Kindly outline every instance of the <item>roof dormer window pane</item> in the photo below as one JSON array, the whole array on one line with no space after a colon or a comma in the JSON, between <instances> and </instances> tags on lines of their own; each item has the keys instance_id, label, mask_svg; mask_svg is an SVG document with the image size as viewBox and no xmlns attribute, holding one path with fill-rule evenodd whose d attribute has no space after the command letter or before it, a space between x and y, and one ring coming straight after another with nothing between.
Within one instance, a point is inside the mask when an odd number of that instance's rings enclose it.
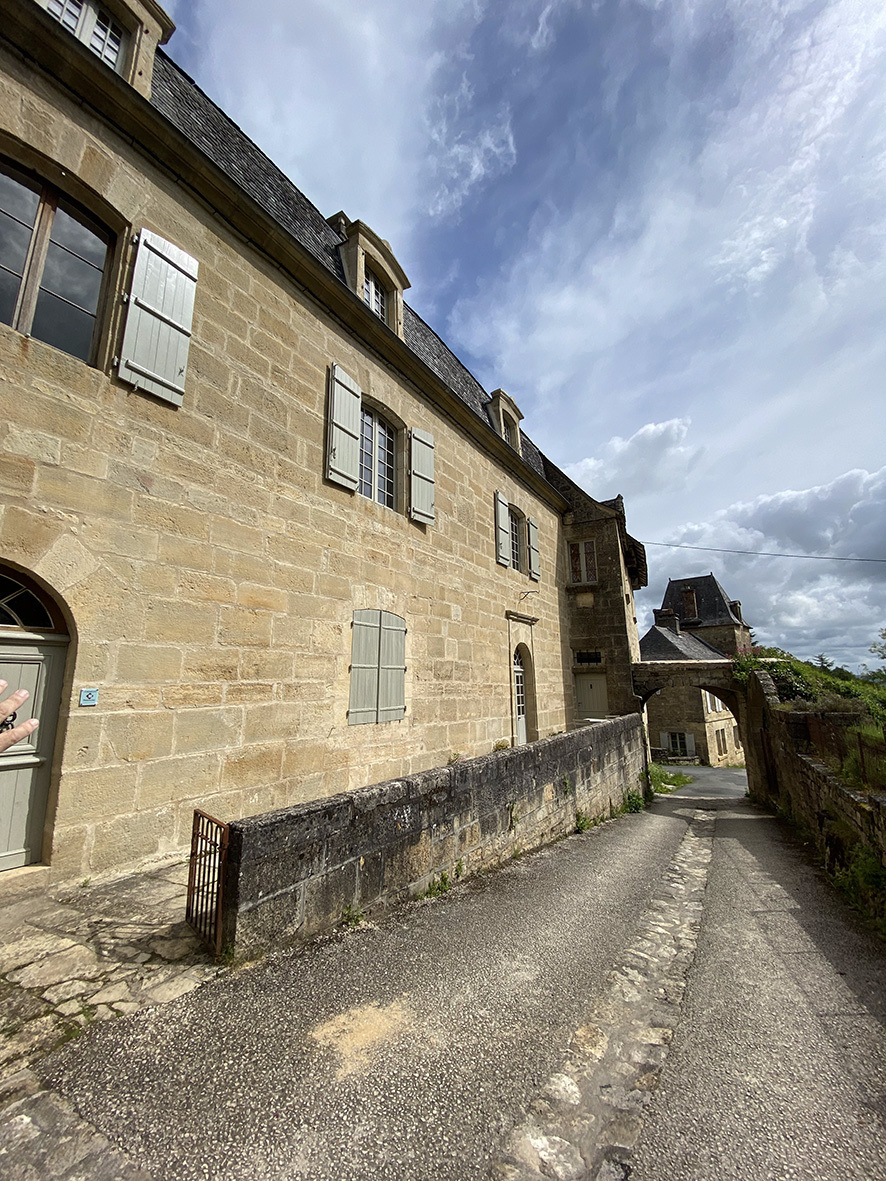
<instances>
[{"instance_id":1,"label":"roof dormer window pane","mask_svg":"<svg viewBox=\"0 0 886 1181\"><path fill-rule=\"evenodd\" d=\"M125 35L123 30L113 19L109 13L92 0L36 0L39 4L71 34L86 45L104 62L112 69L118 70L121 64Z\"/></svg>"},{"instance_id":2,"label":"roof dormer window pane","mask_svg":"<svg viewBox=\"0 0 886 1181\"><path fill-rule=\"evenodd\" d=\"M116 25L105 11L99 9L90 41L90 48L109 66L116 68L120 55L123 37L122 29Z\"/></svg>"},{"instance_id":3,"label":"roof dormer window pane","mask_svg":"<svg viewBox=\"0 0 886 1181\"><path fill-rule=\"evenodd\" d=\"M364 301L376 315L386 321L386 292L377 276L367 267L364 274Z\"/></svg>"}]
</instances>

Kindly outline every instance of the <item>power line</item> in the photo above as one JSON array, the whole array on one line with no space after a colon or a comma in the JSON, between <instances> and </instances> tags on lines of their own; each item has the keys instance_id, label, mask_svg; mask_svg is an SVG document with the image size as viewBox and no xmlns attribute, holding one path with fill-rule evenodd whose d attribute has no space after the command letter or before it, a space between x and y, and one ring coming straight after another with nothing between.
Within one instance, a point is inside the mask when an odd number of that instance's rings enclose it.
<instances>
[{"instance_id":1,"label":"power line","mask_svg":"<svg viewBox=\"0 0 886 1181\"><path fill-rule=\"evenodd\" d=\"M642 543L645 545L694 550L704 552L743 554L754 556L766 556L807 560L819 560L841 562L851 562L886 563L886 558L867 558L821 555L798 554L709 547L705 547L673 543L650 542Z\"/></svg>"}]
</instances>

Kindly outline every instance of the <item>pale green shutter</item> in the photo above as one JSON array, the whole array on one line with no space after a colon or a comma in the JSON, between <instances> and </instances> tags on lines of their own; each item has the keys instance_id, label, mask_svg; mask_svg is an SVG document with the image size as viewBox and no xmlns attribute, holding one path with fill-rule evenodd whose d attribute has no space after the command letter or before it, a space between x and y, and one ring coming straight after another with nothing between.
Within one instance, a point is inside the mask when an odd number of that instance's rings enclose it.
<instances>
[{"instance_id":1,"label":"pale green shutter","mask_svg":"<svg viewBox=\"0 0 886 1181\"><path fill-rule=\"evenodd\" d=\"M510 567L510 518L508 501L504 498L500 492L496 491L495 497L496 561L500 564Z\"/></svg>"},{"instance_id":2,"label":"pale green shutter","mask_svg":"<svg viewBox=\"0 0 886 1181\"><path fill-rule=\"evenodd\" d=\"M669 750L670 743L669 742L669 736L668 732L660 732L660 746L662 749Z\"/></svg>"},{"instance_id":3,"label":"pale green shutter","mask_svg":"<svg viewBox=\"0 0 886 1181\"><path fill-rule=\"evenodd\" d=\"M434 489L434 438L430 433L414 428L411 432L411 481L410 514L412 519L426 523L433 523L435 518Z\"/></svg>"},{"instance_id":4,"label":"pale green shutter","mask_svg":"<svg viewBox=\"0 0 886 1181\"><path fill-rule=\"evenodd\" d=\"M134 386L176 405L181 405L184 392L198 269L198 262L176 246L143 228L139 235L136 257L118 368L119 377Z\"/></svg>"},{"instance_id":5,"label":"pale green shutter","mask_svg":"<svg viewBox=\"0 0 886 1181\"><path fill-rule=\"evenodd\" d=\"M538 581L540 578L540 557L538 541L538 527L536 521L532 518L527 518L527 528L529 559L529 573L531 579Z\"/></svg>"},{"instance_id":6,"label":"pale green shutter","mask_svg":"<svg viewBox=\"0 0 886 1181\"><path fill-rule=\"evenodd\" d=\"M687 751L687 756L694 756L696 752L695 743L695 738L693 734L687 732L685 735Z\"/></svg>"},{"instance_id":7,"label":"pale green shutter","mask_svg":"<svg viewBox=\"0 0 886 1181\"><path fill-rule=\"evenodd\" d=\"M350 693L348 716L348 725L375 723L378 719L378 691L381 612L377 610L357 610L353 618Z\"/></svg>"},{"instance_id":8,"label":"pale green shutter","mask_svg":"<svg viewBox=\"0 0 886 1181\"><path fill-rule=\"evenodd\" d=\"M385 722L402 718L405 714L405 641L406 629L405 620L398 616L387 612L381 612L378 702L378 722Z\"/></svg>"},{"instance_id":9,"label":"pale green shutter","mask_svg":"<svg viewBox=\"0 0 886 1181\"><path fill-rule=\"evenodd\" d=\"M331 368L329 399L329 413L327 439L327 478L352 491L357 491L359 480L360 435L361 425L361 390L354 380L348 376L340 366L333 364Z\"/></svg>"}]
</instances>

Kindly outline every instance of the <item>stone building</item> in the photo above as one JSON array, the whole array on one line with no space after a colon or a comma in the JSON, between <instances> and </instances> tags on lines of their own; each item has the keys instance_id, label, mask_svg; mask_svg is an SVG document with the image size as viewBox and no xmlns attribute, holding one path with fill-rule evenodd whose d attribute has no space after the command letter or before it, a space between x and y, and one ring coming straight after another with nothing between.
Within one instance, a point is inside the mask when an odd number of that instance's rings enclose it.
<instances>
[{"instance_id":1,"label":"stone building","mask_svg":"<svg viewBox=\"0 0 886 1181\"><path fill-rule=\"evenodd\" d=\"M690 661L719 660L751 649L750 629L742 618L740 601L729 600L714 574L670 581L660 608L654 611L655 624L640 640L641 659L648 661ZM647 703L647 722L651 745L674 759L696 759L713 766L745 761L736 719L722 701L709 691L677 686L660 690Z\"/></svg>"},{"instance_id":2,"label":"stone building","mask_svg":"<svg viewBox=\"0 0 886 1181\"><path fill-rule=\"evenodd\" d=\"M0 454L0 666L7 681L29 687L41 725L34 743L3 755L0 868L43 863L55 878L99 872L186 846L195 805L228 820L339 792L562 731L585 719L635 711L630 664L640 656L632 591L645 584L645 551L626 532L623 504L593 501L542 455L520 427L521 410L502 389L488 394L404 299L409 280L389 244L360 220L322 215L161 50L174 26L152 0L8 0L0 33L0 374L5 401Z\"/></svg>"}]
</instances>

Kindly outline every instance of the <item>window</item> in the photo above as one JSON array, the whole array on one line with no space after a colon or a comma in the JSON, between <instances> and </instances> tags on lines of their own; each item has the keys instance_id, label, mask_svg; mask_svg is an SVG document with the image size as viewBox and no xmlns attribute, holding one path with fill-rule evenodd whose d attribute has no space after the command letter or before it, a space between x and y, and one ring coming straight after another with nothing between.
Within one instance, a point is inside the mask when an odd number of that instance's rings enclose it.
<instances>
[{"instance_id":1,"label":"window","mask_svg":"<svg viewBox=\"0 0 886 1181\"><path fill-rule=\"evenodd\" d=\"M380 414L363 405L361 388L338 364L332 364L330 371L327 435L326 479L389 507L396 507L398 453L396 428ZM422 524L431 524L435 521L434 437L428 432L413 427L409 432L409 514L411 519Z\"/></svg>"},{"instance_id":2,"label":"window","mask_svg":"<svg viewBox=\"0 0 886 1181\"><path fill-rule=\"evenodd\" d=\"M501 492L495 492L495 505L496 562L526 573L535 581L540 580L540 554L537 523L533 518L524 516L519 509L511 505Z\"/></svg>"},{"instance_id":3,"label":"window","mask_svg":"<svg viewBox=\"0 0 886 1181\"><path fill-rule=\"evenodd\" d=\"M720 757L725 756L727 751L727 741L725 729L721 728L715 732L715 736L717 748L717 752Z\"/></svg>"},{"instance_id":4,"label":"window","mask_svg":"<svg viewBox=\"0 0 886 1181\"><path fill-rule=\"evenodd\" d=\"M726 707L717 697L708 691L704 691L705 701L706 707L708 712L715 713L723 711Z\"/></svg>"},{"instance_id":5,"label":"window","mask_svg":"<svg viewBox=\"0 0 886 1181\"><path fill-rule=\"evenodd\" d=\"M588 664L602 664L602 656L601 651L576 650L574 654L574 663L579 665Z\"/></svg>"},{"instance_id":6,"label":"window","mask_svg":"<svg viewBox=\"0 0 886 1181\"><path fill-rule=\"evenodd\" d=\"M377 276L368 266L364 268L364 301L376 315L386 321L386 290Z\"/></svg>"},{"instance_id":7,"label":"window","mask_svg":"<svg viewBox=\"0 0 886 1181\"><path fill-rule=\"evenodd\" d=\"M524 520L517 510L511 507L509 511L510 553L510 564L513 569L520 571L523 567L523 554L524 550L523 541Z\"/></svg>"},{"instance_id":8,"label":"window","mask_svg":"<svg viewBox=\"0 0 886 1181\"><path fill-rule=\"evenodd\" d=\"M733 726L733 743L736 749L739 750L741 749L741 744L738 725Z\"/></svg>"},{"instance_id":9,"label":"window","mask_svg":"<svg viewBox=\"0 0 886 1181\"><path fill-rule=\"evenodd\" d=\"M5 164L0 164L0 321L88 362L92 357L98 309L110 238L109 234L55 190Z\"/></svg>"},{"instance_id":10,"label":"window","mask_svg":"<svg viewBox=\"0 0 886 1181\"><path fill-rule=\"evenodd\" d=\"M405 716L405 619L382 610L357 610L353 618L350 694L348 717L348 725L379 723L400 719Z\"/></svg>"},{"instance_id":11,"label":"window","mask_svg":"<svg viewBox=\"0 0 886 1181\"><path fill-rule=\"evenodd\" d=\"M684 757L687 755L687 746L685 733L679 732L670 732L668 735L668 748L671 754Z\"/></svg>"},{"instance_id":12,"label":"window","mask_svg":"<svg viewBox=\"0 0 886 1181\"><path fill-rule=\"evenodd\" d=\"M17 580L0 573L0 626L21 628L29 630L36 629L53 629L54 623L47 608L34 592Z\"/></svg>"},{"instance_id":13,"label":"window","mask_svg":"<svg viewBox=\"0 0 886 1181\"><path fill-rule=\"evenodd\" d=\"M358 491L362 495L389 507L395 506L395 448L396 434L392 427L379 415L366 409L361 409L360 473Z\"/></svg>"},{"instance_id":14,"label":"window","mask_svg":"<svg viewBox=\"0 0 886 1181\"><path fill-rule=\"evenodd\" d=\"M595 544L594 540L584 540L586 541L569 543L569 555L570 579L573 584L592 583L597 582L597 570Z\"/></svg>"},{"instance_id":15,"label":"window","mask_svg":"<svg viewBox=\"0 0 886 1181\"><path fill-rule=\"evenodd\" d=\"M122 67L125 36L123 29L113 20L109 13L92 0L38 0L41 6L67 30L80 41L86 45L104 62L113 69L118 70Z\"/></svg>"}]
</instances>

